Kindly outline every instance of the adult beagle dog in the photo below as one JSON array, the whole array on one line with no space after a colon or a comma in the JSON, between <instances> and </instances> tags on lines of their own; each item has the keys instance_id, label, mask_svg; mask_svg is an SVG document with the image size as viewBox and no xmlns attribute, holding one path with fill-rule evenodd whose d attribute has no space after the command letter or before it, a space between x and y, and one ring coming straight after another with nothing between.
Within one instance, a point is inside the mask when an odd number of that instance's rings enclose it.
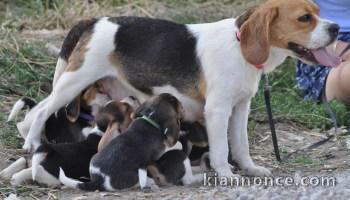
<instances>
[{"instance_id":1,"label":"adult beagle dog","mask_svg":"<svg viewBox=\"0 0 350 200\"><path fill-rule=\"evenodd\" d=\"M52 93L40 103L38 108L25 123L30 129L23 148L30 150L40 145L40 132L47 118L61 107L70 101L88 85L104 77L112 77L119 81L120 85L142 102L155 95L166 92L175 95L181 102L185 110L185 121L199 121L204 119L208 133L211 166L217 171L219 176L232 176L228 161L229 141L233 158L247 175L264 176L272 174L268 169L255 165L249 154L247 127L249 110L251 99L257 91L261 75L272 71L289 56L300 59L307 63L324 64L324 60L334 60L324 48L334 42L339 31L339 25L319 17L319 7L310 0L270 0L236 18L231 18L212 23L196 24L179 24L165 20L133 17L104 17L82 21L72 29L65 40L57 63L56 80Z\"/></svg>"}]
</instances>

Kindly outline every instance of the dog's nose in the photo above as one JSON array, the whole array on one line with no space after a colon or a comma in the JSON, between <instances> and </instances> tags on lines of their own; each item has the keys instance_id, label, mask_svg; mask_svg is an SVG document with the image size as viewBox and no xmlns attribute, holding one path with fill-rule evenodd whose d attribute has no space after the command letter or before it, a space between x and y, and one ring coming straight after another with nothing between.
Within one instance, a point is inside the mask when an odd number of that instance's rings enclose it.
<instances>
[{"instance_id":1,"label":"dog's nose","mask_svg":"<svg viewBox=\"0 0 350 200\"><path fill-rule=\"evenodd\" d=\"M332 37L336 37L338 35L339 31L340 28L338 24L334 23L333 23L329 26L328 30L330 34Z\"/></svg>"}]
</instances>

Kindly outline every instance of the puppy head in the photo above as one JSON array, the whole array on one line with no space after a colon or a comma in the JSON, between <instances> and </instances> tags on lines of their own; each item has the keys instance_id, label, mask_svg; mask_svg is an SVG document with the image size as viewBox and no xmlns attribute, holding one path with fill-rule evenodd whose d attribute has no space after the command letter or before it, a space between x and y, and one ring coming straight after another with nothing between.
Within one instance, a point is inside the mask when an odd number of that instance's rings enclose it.
<instances>
[{"instance_id":1,"label":"puppy head","mask_svg":"<svg viewBox=\"0 0 350 200\"><path fill-rule=\"evenodd\" d=\"M146 116L158 123L162 132L166 135L166 143L169 147L175 145L178 140L179 136L180 128L180 122L184 116L184 111L182 106L178 99L170 94L164 93L150 99L144 103L135 111L134 118L143 117L141 116Z\"/></svg>"},{"instance_id":2,"label":"puppy head","mask_svg":"<svg viewBox=\"0 0 350 200\"><path fill-rule=\"evenodd\" d=\"M99 93L99 88L97 84L93 84L86 89L69 104L66 107L66 115L68 120L73 123L78 119L81 111L81 109L83 109L88 112L92 112L90 113L95 116L98 108L103 106L105 103L109 101L109 99L107 95L100 92Z\"/></svg>"},{"instance_id":3,"label":"puppy head","mask_svg":"<svg viewBox=\"0 0 350 200\"><path fill-rule=\"evenodd\" d=\"M339 30L339 26L333 22L319 18L319 9L317 5L310 0L270 0L265 3L255 8L249 10L237 19L237 25L239 26L241 34L241 48L244 58L250 63L255 65L262 64L267 61L270 52L270 48L273 47L286 50L286 55L296 57L306 62L314 64L324 64L324 60L327 55L323 54L326 46L335 41Z\"/></svg>"},{"instance_id":4,"label":"puppy head","mask_svg":"<svg viewBox=\"0 0 350 200\"><path fill-rule=\"evenodd\" d=\"M131 116L134 111L135 107L139 104L137 99L129 97L119 102L114 100L109 102L103 107L100 109L98 113L96 118L96 122L98 126L101 131L106 131L109 126L113 126L113 127L117 128L120 133L124 132L128 127L132 120Z\"/></svg>"},{"instance_id":5,"label":"puppy head","mask_svg":"<svg viewBox=\"0 0 350 200\"><path fill-rule=\"evenodd\" d=\"M201 124L199 122L189 123L186 122L181 124L181 129L186 133L180 137L186 137L194 146L203 148L208 146L208 138L206 128Z\"/></svg>"}]
</instances>

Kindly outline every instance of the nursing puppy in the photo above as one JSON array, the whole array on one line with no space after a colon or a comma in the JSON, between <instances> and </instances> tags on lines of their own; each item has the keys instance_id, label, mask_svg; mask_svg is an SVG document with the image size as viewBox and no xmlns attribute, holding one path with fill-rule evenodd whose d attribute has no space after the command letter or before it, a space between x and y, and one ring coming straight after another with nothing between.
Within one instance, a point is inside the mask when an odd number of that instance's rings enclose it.
<instances>
[{"instance_id":1,"label":"nursing puppy","mask_svg":"<svg viewBox=\"0 0 350 200\"><path fill-rule=\"evenodd\" d=\"M134 96L130 96L119 102L115 100L108 102L105 106L100 109L96 118L96 123L99 129L104 133L98 147L98 151L105 147L111 140L118 136L126 130L132 121L132 115L134 111L138 108L140 104L138 100Z\"/></svg>"},{"instance_id":2,"label":"nursing puppy","mask_svg":"<svg viewBox=\"0 0 350 200\"><path fill-rule=\"evenodd\" d=\"M145 178L147 165L154 161L159 159L166 149L174 146L178 139L180 128L180 121L183 116L183 109L179 101L173 96L169 94L160 94L143 103L135 112L135 119L124 133L114 139L100 152L94 156L90 164L90 170L91 182L84 183L66 177L63 170L60 171L60 180L64 185L75 188L92 191L96 190L105 191L115 191L121 189L129 188L135 186L140 181L141 188L145 186Z\"/></svg>"},{"instance_id":3,"label":"nursing puppy","mask_svg":"<svg viewBox=\"0 0 350 200\"><path fill-rule=\"evenodd\" d=\"M60 167L71 177L77 179L85 177L89 177L89 166L92 156L97 153L98 149L102 149L113 137L112 134L121 133L127 128L131 121L131 116L133 109L138 103L136 99L132 97L128 97L121 102L113 101L108 102L105 106L101 108L96 117L97 121L97 128L83 129L84 135L87 139L79 142L64 143L58 144L42 144L33 154L32 159L21 158L0 173L0 176L11 178L11 184L17 186L28 180L34 180L40 183L50 186L57 186L61 184L58 179L59 167ZM103 133L107 128L107 138ZM104 141L100 140L103 134Z\"/></svg>"},{"instance_id":4,"label":"nursing puppy","mask_svg":"<svg viewBox=\"0 0 350 200\"><path fill-rule=\"evenodd\" d=\"M94 84L85 90L70 103L57 111L57 113L51 115L45 123L44 134L42 134L42 139L46 142L53 143L76 142L81 141L86 139L82 132L84 128L92 126L94 123L95 117L99 108L103 106L106 102L110 100L108 96L100 92L97 84ZM26 97L24 97L17 101L13 107L8 118L8 122L9 121L13 120L20 111L26 107L28 107L30 111L36 107L36 102ZM21 121L17 125L19 132L23 138L26 138L26 134L21 128Z\"/></svg>"}]
</instances>

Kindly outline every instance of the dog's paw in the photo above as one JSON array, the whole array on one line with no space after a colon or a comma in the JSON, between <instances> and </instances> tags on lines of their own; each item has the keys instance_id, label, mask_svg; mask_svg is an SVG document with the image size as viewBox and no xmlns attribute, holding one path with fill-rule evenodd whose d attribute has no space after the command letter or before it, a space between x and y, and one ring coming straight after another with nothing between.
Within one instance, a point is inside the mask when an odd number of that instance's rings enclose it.
<instances>
[{"instance_id":1,"label":"dog's paw","mask_svg":"<svg viewBox=\"0 0 350 200\"><path fill-rule=\"evenodd\" d=\"M260 166L254 166L244 169L245 174L249 176L262 177L267 177L272 176L272 174L270 170L264 167Z\"/></svg>"},{"instance_id":2,"label":"dog's paw","mask_svg":"<svg viewBox=\"0 0 350 200\"><path fill-rule=\"evenodd\" d=\"M10 180L12 175L13 174L11 174L6 170L4 170L0 172L0 179L3 180Z\"/></svg>"},{"instance_id":3,"label":"dog's paw","mask_svg":"<svg viewBox=\"0 0 350 200\"><path fill-rule=\"evenodd\" d=\"M32 153L33 152L40 146L40 142L35 140L27 139L26 139L24 144L22 148L28 152L28 153Z\"/></svg>"},{"instance_id":4,"label":"dog's paw","mask_svg":"<svg viewBox=\"0 0 350 200\"><path fill-rule=\"evenodd\" d=\"M226 165L228 166L217 168L215 168L215 170L217 173L219 177L233 177L238 175L233 174L229 165Z\"/></svg>"},{"instance_id":5,"label":"dog's paw","mask_svg":"<svg viewBox=\"0 0 350 200\"><path fill-rule=\"evenodd\" d=\"M11 185L14 186L19 186L23 184L23 180L18 174L14 174L11 179L10 182Z\"/></svg>"}]
</instances>

